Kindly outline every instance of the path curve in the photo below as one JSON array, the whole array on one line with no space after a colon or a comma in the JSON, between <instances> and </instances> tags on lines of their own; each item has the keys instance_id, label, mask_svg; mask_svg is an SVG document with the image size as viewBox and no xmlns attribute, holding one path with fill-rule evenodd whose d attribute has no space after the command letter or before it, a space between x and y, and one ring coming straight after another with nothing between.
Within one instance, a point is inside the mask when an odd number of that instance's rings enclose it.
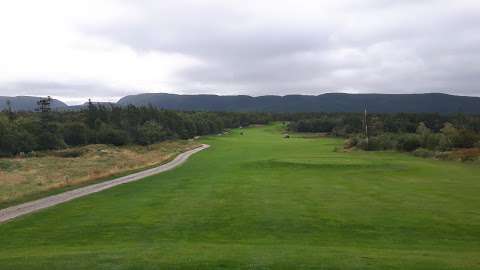
<instances>
[{"instance_id":1,"label":"path curve","mask_svg":"<svg viewBox=\"0 0 480 270\"><path fill-rule=\"evenodd\" d=\"M193 154L203 150L210 146L203 143L200 147L181 153L173 160L160 166L111 180L87 186L51 196L3 209L0 210L0 223L8 221L20 216L24 215L59 204L67 202L74 199L98 192L123 184L140 180L146 177L170 170L182 164Z\"/></svg>"}]
</instances>

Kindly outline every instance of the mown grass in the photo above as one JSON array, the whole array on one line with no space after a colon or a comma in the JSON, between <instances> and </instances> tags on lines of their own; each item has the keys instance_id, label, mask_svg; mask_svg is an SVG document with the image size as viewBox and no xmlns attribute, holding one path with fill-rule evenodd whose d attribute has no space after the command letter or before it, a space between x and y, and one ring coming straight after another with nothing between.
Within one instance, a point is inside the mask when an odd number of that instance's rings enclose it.
<instances>
[{"instance_id":1,"label":"mown grass","mask_svg":"<svg viewBox=\"0 0 480 270\"><path fill-rule=\"evenodd\" d=\"M480 168L472 165L423 159L397 153L333 152L334 148L341 146L343 141L329 138L310 139L298 138L283 139L275 125L251 129L236 130L227 136L217 136L204 139L212 147L195 155L180 168L130 184L120 186L0 225L0 269L480 269Z\"/></svg>"},{"instance_id":2,"label":"mown grass","mask_svg":"<svg viewBox=\"0 0 480 270\"><path fill-rule=\"evenodd\" d=\"M130 146L118 147L106 145L92 145L64 150L43 152L34 157L0 158L0 209L11 205L85 185L109 179L161 164L171 159L179 153L197 146L198 142L180 141L168 141L149 146Z\"/></svg>"}]
</instances>

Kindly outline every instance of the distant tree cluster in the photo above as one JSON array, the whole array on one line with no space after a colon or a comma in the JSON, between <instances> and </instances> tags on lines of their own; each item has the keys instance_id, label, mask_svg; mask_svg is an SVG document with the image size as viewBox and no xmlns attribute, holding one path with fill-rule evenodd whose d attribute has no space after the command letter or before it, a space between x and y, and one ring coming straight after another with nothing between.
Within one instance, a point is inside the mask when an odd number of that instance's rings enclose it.
<instances>
[{"instance_id":1,"label":"distant tree cluster","mask_svg":"<svg viewBox=\"0 0 480 270\"><path fill-rule=\"evenodd\" d=\"M40 105L38 112L13 112L8 109L0 113L0 155L13 155L34 151L60 149L71 146L78 146L90 144L111 144L116 145L135 144L146 145L177 138L184 139L193 138L194 136L221 133L224 129L253 124L268 124L272 119L272 115L264 113L181 112L157 109L152 107L109 107L95 104L90 102L85 110L77 111L52 111L48 109L48 105Z\"/></svg>"},{"instance_id":2,"label":"distant tree cluster","mask_svg":"<svg viewBox=\"0 0 480 270\"><path fill-rule=\"evenodd\" d=\"M311 114L304 114L290 115L289 129L298 132L321 132L336 136L347 137L346 147L355 147L367 150L387 150L414 151L418 149L425 149L439 151L445 151L457 148L463 148L480 147L480 115L470 115L408 114L404 113L396 114L370 114L367 119L368 135L368 141L365 132L365 123L363 115L359 113L335 113L331 114L323 113L313 113Z\"/></svg>"},{"instance_id":3,"label":"distant tree cluster","mask_svg":"<svg viewBox=\"0 0 480 270\"><path fill-rule=\"evenodd\" d=\"M49 109L49 99L40 100L37 112L14 112L9 107L0 113L0 155L13 155L35 151L59 149L90 144L106 144L121 145L132 144L147 145L171 139L188 139L196 136L219 133L226 129L255 124L266 124L272 121L288 122L288 129L295 132L317 132L347 138L346 146L370 150L381 150L394 149L402 151L414 151L418 149L425 149L443 151L456 148L480 147L480 115L449 115L405 113L393 114L372 114L367 117L368 141L365 132L365 121L363 113L270 113L254 112L250 113L228 112L182 112L158 109L153 107L115 106L106 106L89 102L87 107L79 111L54 111Z\"/></svg>"}]
</instances>

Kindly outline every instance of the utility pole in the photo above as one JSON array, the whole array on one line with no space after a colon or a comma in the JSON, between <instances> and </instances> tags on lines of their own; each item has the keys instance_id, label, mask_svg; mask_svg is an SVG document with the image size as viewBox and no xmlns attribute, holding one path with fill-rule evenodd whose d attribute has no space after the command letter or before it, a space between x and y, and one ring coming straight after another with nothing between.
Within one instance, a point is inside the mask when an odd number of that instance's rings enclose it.
<instances>
[{"instance_id":1,"label":"utility pole","mask_svg":"<svg viewBox=\"0 0 480 270\"><path fill-rule=\"evenodd\" d=\"M367 107L365 104L364 119L364 129L366 140L367 146L367 150L369 147L369 139L368 130L367 113Z\"/></svg>"}]
</instances>

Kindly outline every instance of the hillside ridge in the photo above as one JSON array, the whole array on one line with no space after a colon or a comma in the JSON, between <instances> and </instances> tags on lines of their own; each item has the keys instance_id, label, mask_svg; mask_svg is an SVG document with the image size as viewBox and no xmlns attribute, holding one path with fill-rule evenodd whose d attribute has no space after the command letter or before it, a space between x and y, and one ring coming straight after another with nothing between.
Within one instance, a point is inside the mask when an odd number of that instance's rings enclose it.
<instances>
[{"instance_id":1,"label":"hillside ridge","mask_svg":"<svg viewBox=\"0 0 480 270\"><path fill-rule=\"evenodd\" d=\"M167 109L189 111L223 111L246 112L361 112L367 107L370 112L389 113L409 112L414 113L439 113L446 114L457 113L480 114L480 97L461 96L439 93L395 94L379 94L375 93L369 94L329 93L317 95L289 95L281 96L271 95L259 96L237 95L220 95L208 94L186 95L163 93L143 93L123 97L115 103L98 103L103 104L125 106L129 105L142 106L150 106ZM12 97L0 96L0 110L7 108L6 101L10 100L12 109L17 110L31 111L35 109L39 97L24 96ZM75 110L83 108L87 104L70 106L55 98L52 102L52 108L62 110Z\"/></svg>"}]
</instances>

